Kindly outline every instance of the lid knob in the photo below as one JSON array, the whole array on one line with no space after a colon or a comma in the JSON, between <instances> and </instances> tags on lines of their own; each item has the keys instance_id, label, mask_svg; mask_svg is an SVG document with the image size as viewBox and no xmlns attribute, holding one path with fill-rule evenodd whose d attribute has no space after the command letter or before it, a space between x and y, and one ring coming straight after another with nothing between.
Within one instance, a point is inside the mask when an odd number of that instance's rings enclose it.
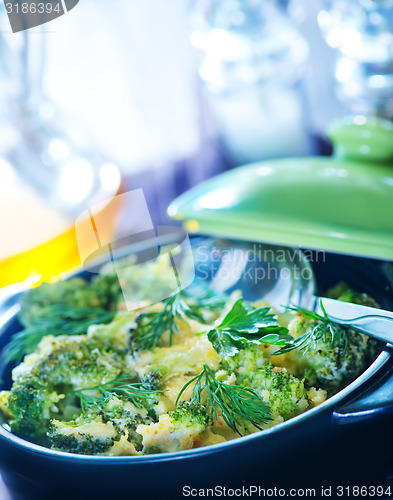
<instances>
[{"instance_id":1,"label":"lid knob","mask_svg":"<svg viewBox=\"0 0 393 500\"><path fill-rule=\"evenodd\" d=\"M342 119L332 123L328 130L328 136L334 146L334 156L341 159L348 159L360 161L387 163L393 161L393 122L381 118L360 116Z\"/></svg>"}]
</instances>

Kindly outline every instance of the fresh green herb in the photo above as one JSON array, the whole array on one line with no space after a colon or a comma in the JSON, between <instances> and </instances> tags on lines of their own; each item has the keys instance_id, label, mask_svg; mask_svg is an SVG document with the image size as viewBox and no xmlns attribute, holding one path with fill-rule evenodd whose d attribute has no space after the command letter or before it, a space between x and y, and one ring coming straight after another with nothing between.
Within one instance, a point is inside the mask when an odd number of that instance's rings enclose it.
<instances>
[{"instance_id":1,"label":"fresh green herb","mask_svg":"<svg viewBox=\"0 0 393 500\"><path fill-rule=\"evenodd\" d=\"M320 304L324 315L322 316L312 311L299 307L288 307L287 309L301 314L304 318L315 321L305 333L296 339L288 340L286 342L274 355L284 354L295 349L304 350L304 353L307 353L311 346L316 347L319 340L327 344L343 346L345 351L348 345L348 329L344 326L331 321L327 314L322 302L321 300Z\"/></svg>"},{"instance_id":2,"label":"fresh green herb","mask_svg":"<svg viewBox=\"0 0 393 500\"><path fill-rule=\"evenodd\" d=\"M182 292L185 296L189 302L199 309L202 309L212 311L218 311L222 310L227 302L227 297L217 294L210 289L204 287L200 285L192 285L192 288L187 289Z\"/></svg>"},{"instance_id":3,"label":"fresh green herb","mask_svg":"<svg viewBox=\"0 0 393 500\"><path fill-rule=\"evenodd\" d=\"M239 427L244 427L245 422L251 422L256 428L261 429L261 425L271 419L269 409L267 405L252 389L236 385L225 384L217 379L208 365L204 363L202 372L184 385L179 394L176 401L176 406L184 391L192 384L194 384L191 395L190 403L204 404L206 411L212 422L217 421L218 416L217 407L221 410L222 417L228 426L235 432L241 435ZM206 403L202 403L205 395L206 397Z\"/></svg>"},{"instance_id":4,"label":"fresh green herb","mask_svg":"<svg viewBox=\"0 0 393 500\"><path fill-rule=\"evenodd\" d=\"M257 344L266 343L270 343L274 340L277 345L284 345L287 339L288 330L278 324L276 315L272 314L269 307L254 308L250 305L243 304L243 299L239 298L225 317L220 324L208 331L207 336L217 353L224 356L234 356L244 344L253 343Z\"/></svg>"},{"instance_id":5,"label":"fresh green herb","mask_svg":"<svg viewBox=\"0 0 393 500\"><path fill-rule=\"evenodd\" d=\"M47 312L50 307L56 305L68 306L72 309L76 308L85 309L100 309L113 312L116 311L118 302L121 297L121 290L118 278L116 274L100 274L92 277L89 282L80 277L76 277L65 280L61 280L54 283L43 283L38 287L29 289L21 298L21 309L18 314L18 319L25 328L33 326L37 319L42 318L47 316Z\"/></svg>"},{"instance_id":6,"label":"fresh green herb","mask_svg":"<svg viewBox=\"0 0 393 500\"><path fill-rule=\"evenodd\" d=\"M206 294L193 302L188 299L188 295L183 291L164 300L162 309L158 312L141 313L138 320L139 325L138 342L141 349L150 349L156 347L159 340L164 333L169 332L169 345L171 345L173 335L179 332L179 329L176 320L187 322L186 318L192 319L205 324L205 320L201 312L201 309L214 310L223 306L223 299L209 294Z\"/></svg>"},{"instance_id":7,"label":"fresh green herb","mask_svg":"<svg viewBox=\"0 0 393 500\"><path fill-rule=\"evenodd\" d=\"M66 304L50 305L45 308L45 316L36 319L32 325L17 333L13 336L10 342L4 349L4 356L8 362L19 361L27 354L33 351L44 337L48 335L74 335L85 334L89 326L93 324L105 324L110 322L114 317L114 313L100 308L78 308L72 307Z\"/></svg>"},{"instance_id":8,"label":"fresh green herb","mask_svg":"<svg viewBox=\"0 0 393 500\"><path fill-rule=\"evenodd\" d=\"M133 405L139 408L143 407L142 402L147 400L156 395L165 391L157 390L152 390L146 389L142 383L130 383L128 376L120 376L104 384L101 384L86 388L76 389L71 392L79 396L82 412L85 416L90 412L101 412L106 405L114 396L125 395ZM96 394L91 394L92 390L96 392Z\"/></svg>"}]
</instances>

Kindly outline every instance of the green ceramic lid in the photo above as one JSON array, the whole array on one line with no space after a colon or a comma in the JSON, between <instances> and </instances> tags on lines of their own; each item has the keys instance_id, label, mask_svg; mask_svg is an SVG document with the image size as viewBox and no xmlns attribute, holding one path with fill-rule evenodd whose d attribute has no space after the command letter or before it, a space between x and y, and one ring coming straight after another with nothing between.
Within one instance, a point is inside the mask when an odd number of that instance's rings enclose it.
<instances>
[{"instance_id":1,"label":"green ceramic lid","mask_svg":"<svg viewBox=\"0 0 393 500\"><path fill-rule=\"evenodd\" d=\"M346 120L333 124L328 133L334 144L334 157L313 157L266 161L239 167L215 177L192 189L174 201L167 210L170 216L183 222L186 229L190 232L299 247L384 259L393 261L393 123L384 120L358 117L350 121Z\"/></svg>"}]
</instances>

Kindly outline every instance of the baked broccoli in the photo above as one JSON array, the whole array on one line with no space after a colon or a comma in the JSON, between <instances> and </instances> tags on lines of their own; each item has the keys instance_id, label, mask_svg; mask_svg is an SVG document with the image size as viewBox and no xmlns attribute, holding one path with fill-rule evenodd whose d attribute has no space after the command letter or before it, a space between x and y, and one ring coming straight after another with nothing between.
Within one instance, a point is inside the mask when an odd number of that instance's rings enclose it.
<instances>
[{"instance_id":1,"label":"baked broccoli","mask_svg":"<svg viewBox=\"0 0 393 500\"><path fill-rule=\"evenodd\" d=\"M27 327L31 327L38 319L46 317L52 306L66 306L63 310L71 309L88 310L101 309L107 311L115 311L118 302L121 295L121 289L116 274L96 275L90 282L78 277L67 280L54 283L43 283L38 287L27 291L23 296L21 302L21 309L18 317L21 323Z\"/></svg>"},{"instance_id":2,"label":"baked broccoli","mask_svg":"<svg viewBox=\"0 0 393 500\"><path fill-rule=\"evenodd\" d=\"M116 275L98 275L89 284L81 278L76 278L56 283L43 283L40 287L29 290L23 297L21 303L21 310L18 317L25 329L15 334L4 350L5 358L9 361L20 361L27 354L33 351L37 346L42 338L47 335L76 335L85 334L91 324L105 324L112 321L120 295L120 288Z\"/></svg>"},{"instance_id":3,"label":"baked broccoli","mask_svg":"<svg viewBox=\"0 0 393 500\"><path fill-rule=\"evenodd\" d=\"M137 408L131 403L123 398L117 397L113 397L107 403L101 412L102 417L105 422L110 422L117 431L119 436L125 436L126 439L134 445L136 450L140 451L142 448L142 436L135 431L138 425L143 424L148 425L155 420L154 416L145 408Z\"/></svg>"},{"instance_id":4,"label":"baked broccoli","mask_svg":"<svg viewBox=\"0 0 393 500\"><path fill-rule=\"evenodd\" d=\"M218 443L280 423L324 401L327 391L333 393L356 377L376 353L377 342L361 334L340 327L340 336L345 342L336 342L326 334L306 351L293 350L275 357L277 345L259 345L262 312L235 303L223 322L210 328L205 321L215 321L219 310L211 312L205 300L189 299L179 295L142 309L146 303L152 304L150 294L158 280L157 290L161 293L173 269L161 265L148 264L145 269L126 267L122 269L122 279L130 279L129 292L135 294L137 312L128 312L120 302L120 286L115 275L97 276L88 284L79 278L51 285L46 284L26 294L22 306L21 321L28 327L10 342L14 356L30 352L12 372L13 384L11 390L0 392L0 409L15 434L34 442L67 452L116 456L171 452ZM311 329L326 319L302 311L290 323L289 333L295 338ZM340 289L341 298L357 301L372 300ZM277 331L288 330L277 326L275 318L271 317L274 343ZM289 347L293 349L302 345L291 340ZM231 351L225 343L230 338ZM229 297L227 307L234 302Z\"/></svg>"},{"instance_id":5,"label":"baked broccoli","mask_svg":"<svg viewBox=\"0 0 393 500\"><path fill-rule=\"evenodd\" d=\"M186 401L181 401L175 410L170 413L174 430L189 428L199 429L200 431L205 429L210 422L208 417L206 413L205 407L195 402L191 403Z\"/></svg>"},{"instance_id":6,"label":"baked broccoli","mask_svg":"<svg viewBox=\"0 0 393 500\"><path fill-rule=\"evenodd\" d=\"M376 356L381 345L379 341L347 327L344 333L346 342L339 342L333 338L330 330L326 329L324 337L312 342L305 348L301 350L294 350L276 358L273 362L287 368L289 372L300 378L304 377L306 386L312 386L325 389L329 395L336 393L360 374L364 369ZM344 284L340 284L328 292L328 295L341 300L375 307L379 305L366 294L359 293L347 288ZM300 311L289 324L289 332L294 338L298 338L310 331L322 322L311 317L307 317Z\"/></svg>"},{"instance_id":7,"label":"baked broccoli","mask_svg":"<svg viewBox=\"0 0 393 500\"><path fill-rule=\"evenodd\" d=\"M143 438L143 452L147 454L165 452L171 452L198 447L203 445L208 437L209 433L205 433L210 423L209 418L204 407L195 403L182 401L174 411L160 415L158 422L147 425L139 425L136 430Z\"/></svg>"},{"instance_id":8,"label":"baked broccoli","mask_svg":"<svg viewBox=\"0 0 393 500\"><path fill-rule=\"evenodd\" d=\"M323 387L331 395L337 392L361 373L368 362L375 357L377 345L376 341L365 335L348 328L346 335L348 343L338 344L332 341L331 334L327 333L325 340L321 339L315 343L311 343L307 350L303 351L294 350L286 354L283 363L291 373L299 377L304 377L307 386ZM289 325L289 332L295 338L299 337L315 326L317 320L306 319L299 313Z\"/></svg>"},{"instance_id":9,"label":"baked broccoli","mask_svg":"<svg viewBox=\"0 0 393 500\"><path fill-rule=\"evenodd\" d=\"M152 420L145 408L137 408L125 398L114 396L98 412L87 415L82 415L71 421L61 421L53 419L50 424L50 429L47 434L52 448L67 452L83 454L100 454L104 453L114 455L122 454L126 449L128 454L137 454L142 448L142 436L135 431L139 424L150 424Z\"/></svg>"},{"instance_id":10,"label":"baked broccoli","mask_svg":"<svg viewBox=\"0 0 393 500\"><path fill-rule=\"evenodd\" d=\"M59 414L58 405L63 396L45 386L36 375L27 376L23 381L19 381L14 384L11 391L2 391L0 395L3 411L6 412L11 430L17 435L26 439L43 445L47 444L46 433L50 420Z\"/></svg>"},{"instance_id":11,"label":"baked broccoli","mask_svg":"<svg viewBox=\"0 0 393 500\"><path fill-rule=\"evenodd\" d=\"M13 380L23 384L26 377L33 375L48 387L55 389L57 387L82 388L109 381L120 375L123 365L123 359L114 351L105 349L100 342L89 339L87 335L71 336L62 335L58 337L46 336L40 343L36 351L25 357L24 361L13 370Z\"/></svg>"},{"instance_id":12,"label":"baked broccoli","mask_svg":"<svg viewBox=\"0 0 393 500\"><path fill-rule=\"evenodd\" d=\"M111 422L104 422L100 416L93 415L88 417L79 416L76 420L65 422L53 419L50 424L49 431L47 434L52 448L57 450L80 454L94 455L103 453L113 446L114 442L119 439L119 435L116 429Z\"/></svg>"},{"instance_id":13,"label":"baked broccoli","mask_svg":"<svg viewBox=\"0 0 393 500\"><path fill-rule=\"evenodd\" d=\"M340 282L335 286L331 288L327 291L326 296L332 298L342 301L355 303L356 304L364 305L377 308L380 307L376 300L372 297L365 293L358 292L348 287L348 285L344 282Z\"/></svg>"},{"instance_id":14,"label":"baked broccoli","mask_svg":"<svg viewBox=\"0 0 393 500\"><path fill-rule=\"evenodd\" d=\"M128 453L134 453L141 448L142 437L135 432L137 425L150 423L156 416L150 405L157 402L154 394L150 395L147 387L141 401L146 407L136 404L141 407L136 408L127 394L127 384L132 380L137 381L129 346L130 330L135 325L133 313L121 312L109 325L97 325L90 327L87 334L70 336L64 335L56 337L49 335L42 340L34 352L26 356L23 362L14 369L12 374L14 382L12 389L3 393L0 399L1 410L8 416L11 428L17 435L36 442L47 442L49 437L54 447L70 452L87 453L87 449L101 450L100 453L110 448L108 439L101 441L89 431L83 433L83 439L68 431L69 428L75 429L86 425L86 418L98 418L115 429L121 444L113 453L122 453L126 448ZM50 434L46 435L51 419L56 419Z\"/></svg>"},{"instance_id":15,"label":"baked broccoli","mask_svg":"<svg viewBox=\"0 0 393 500\"><path fill-rule=\"evenodd\" d=\"M221 362L222 371L228 375L234 374L235 378L232 383L242 386L252 388L269 406L273 421L281 417L284 421L304 411L313 405L310 403L304 381L289 374L285 368L277 367L264 357L264 351L262 347L258 345L250 345L238 351L240 352L232 357L224 357ZM216 375L217 378L222 377L223 373L219 371Z\"/></svg>"},{"instance_id":16,"label":"baked broccoli","mask_svg":"<svg viewBox=\"0 0 393 500\"><path fill-rule=\"evenodd\" d=\"M132 332L136 326L135 315L133 312L124 311L116 313L116 315L110 323L104 324L91 325L88 330L87 335L88 342L94 342L100 345L101 350L110 351L114 351L120 355L130 354L130 341Z\"/></svg>"},{"instance_id":17,"label":"baked broccoli","mask_svg":"<svg viewBox=\"0 0 393 500\"><path fill-rule=\"evenodd\" d=\"M162 374L157 371L153 370L148 372L143 376L142 381L143 384L146 389L153 390L157 390L161 389L162 385Z\"/></svg>"},{"instance_id":18,"label":"baked broccoli","mask_svg":"<svg viewBox=\"0 0 393 500\"><path fill-rule=\"evenodd\" d=\"M97 338L91 338L87 335L71 336L62 335L57 337L46 336L40 343L36 351L26 357L23 362L14 369L12 374L14 382L11 390L3 393L2 397L10 415L10 427L18 435L32 441L39 442L46 440L45 436L49 421L53 417L62 417L63 408L67 408L68 416L76 416L78 403L76 396L72 395L72 389L90 387L94 385L107 382L118 376L125 365L125 358L119 355L116 351L107 349L103 343Z\"/></svg>"}]
</instances>

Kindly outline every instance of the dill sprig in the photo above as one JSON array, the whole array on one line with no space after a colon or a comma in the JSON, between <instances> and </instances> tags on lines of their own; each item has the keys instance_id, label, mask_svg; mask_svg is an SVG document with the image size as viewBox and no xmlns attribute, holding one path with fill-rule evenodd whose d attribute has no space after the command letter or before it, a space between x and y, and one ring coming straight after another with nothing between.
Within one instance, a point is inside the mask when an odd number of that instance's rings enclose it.
<instances>
[{"instance_id":1,"label":"dill sprig","mask_svg":"<svg viewBox=\"0 0 393 500\"><path fill-rule=\"evenodd\" d=\"M256 428L261 429L261 425L271 419L268 405L250 388L224 383L218 380L208 365L204 363L203 368L200 374L194 377L184 385L179 394L176 401L176 406L180 398L189 385L194 384L191 395L191 403L205 404L207 414L210 418L212 422L217 421L218 415L217 406L220 410L220 413L226 424L237 434L242 435L238 427L243 427L246 421L251 422ZM201 403L204 401L203 392L206 397L206 403Z\"/></svg>"},{"instance_id":2,"label":"dill sprig","mask_svg":"<svg viewBox=\"0 0 393 500\"><path fill-rule=\"evenodd\" d=\"M93 324L105 324L110 322L114 317L114 313L100 308L79 308L73 307L67 304L48 305L45 309L45 316L40 317L35 319L32 325L13 335L9 343L4 350L4 355L7 362L20 361L27 354L33 351L37 346L44 336L51 335L58 336L63 334L70 335L76 335L85 334L89 326Z\"/></svg>"},{"instance_id":3,"label":"dill sprig","mask_svg":"<svg viewBox=\"0 0 393 500\"><path fill-rule=\"evenodd\" d=\"M184 291L170 297L163 301L163 308L159 311L154 311L141 314L138 319L139 328L138 331L138 344L141 349L150 349L156 347L158 342L164 333L169 332L169 345L172 345L172 341L173 335L180 332L176 320L187 323L187 318L195 320L201 323L206 323L201 311L202 309L213 310L223 307L223 299L209 294L194 300L185 301L189 298Z\"/></svg>"},{"instance_id":4,"label":"dill sprig","mask_svg":"<svg viewBox=\"0 0 393 500\"><path fill-rule=\"evenodd\" d=\"M192 288L185 290L182 292L185 296L189 302L199 309L202 309L210 311L219 311L223 309L228 300L226 296L219 295L210 289L200 285L194 285L193 283Z\"/></svg>"},{"instance_id":5,"label":"dill sprig","mask_svg":"<svg viewBox=\"0 0 393 500\"><path fill-rule=\"evenodd\" d=\"M120 376L106 383L84 388L76 389L71 392L79 397L82 412L85 416L91 412L98 412L102 411L106 405L113 397L121 395L126 396L133 405L138 408L143 408L143 402L164 391L160 390L154 390L146 389L142 383L130 383L130 378L126 376Z\"/></svg>"},{"instance_id":6,"label":"dill sprig","mask_svg":"<svg viewBox=\"0 0 393 500\"><path fill-rule=\"evenodd\" d=\"M334 322L329 318L321 300L320 304L324 315L322 316L313 311L308 310L297 306L291 307L287 307L288 310L299 313L306 319L315 321L305 333L296 339L289 340L276 352L273 354L277 355L286 353L296 349L303 350L306 354L312 345L315 349L319 340L326 344L341 346L346 350L348 345L348 328L343 325Z\"/></svg>"}]
</instances>

